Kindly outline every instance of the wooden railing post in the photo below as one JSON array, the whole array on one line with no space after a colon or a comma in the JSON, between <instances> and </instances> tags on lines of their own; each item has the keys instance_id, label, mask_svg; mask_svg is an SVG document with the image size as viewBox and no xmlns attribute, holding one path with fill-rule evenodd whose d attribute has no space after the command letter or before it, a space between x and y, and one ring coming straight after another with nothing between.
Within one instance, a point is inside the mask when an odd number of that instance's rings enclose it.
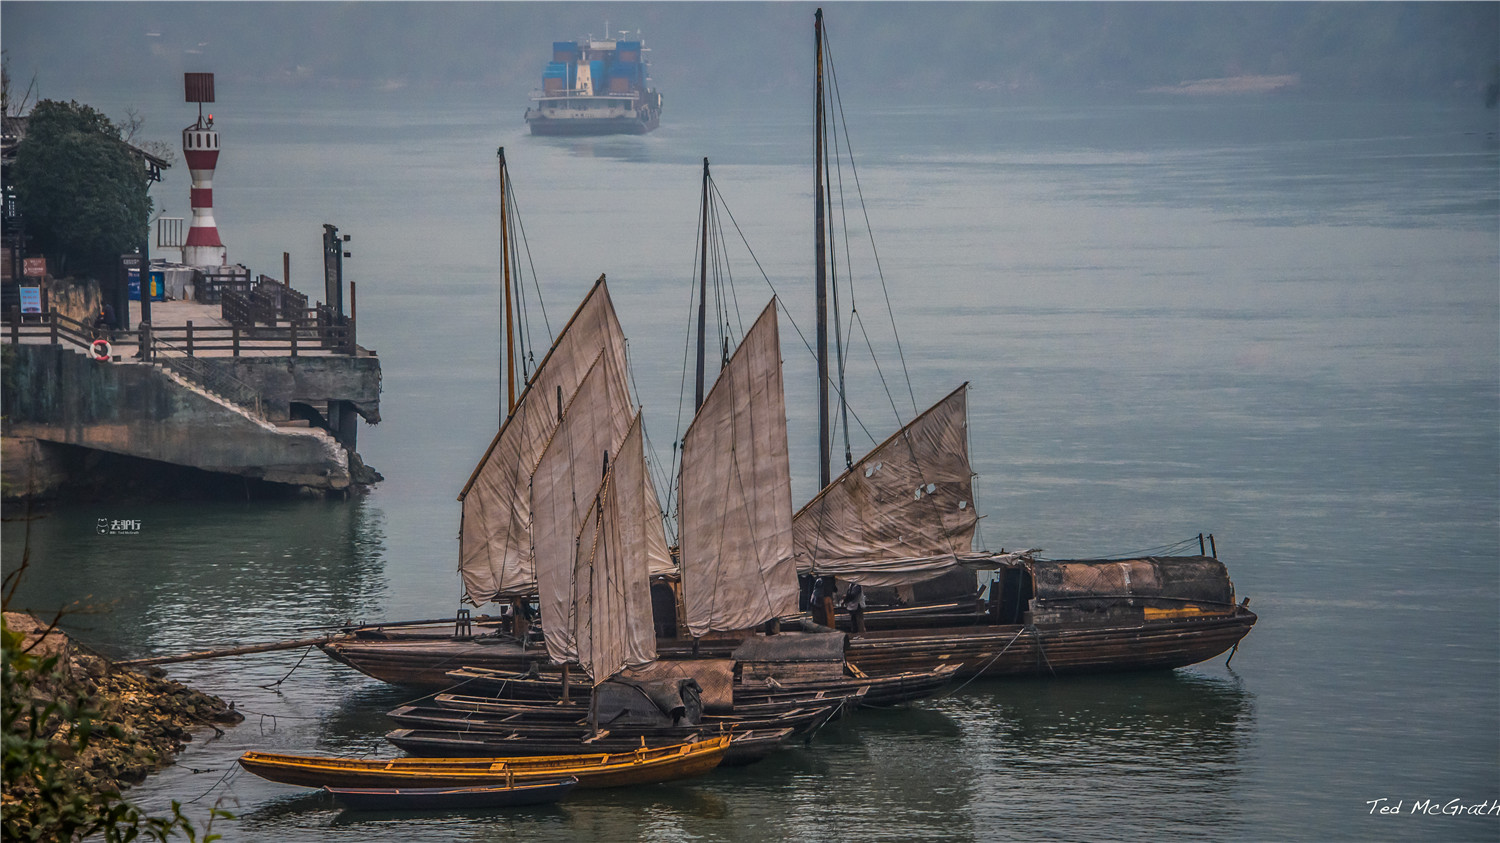
<instances>
[{"instance_id":1,"label":"wooden railing post","mask_svg":"<svg viewBox=\"0 0 1500 843\"><path fill-rule=\"evenodd\" d=\"M186 333L185 337L186 353L188 357L194 357L193 320L186 320Z\"/></svg>"},{"instance_id":2,"label":"wooden railing post","mask_svg":"<svg viewBox=\"0 0 1500 843\"><path fill-rule=\"evenodd\" d=\"M240 356L240 327L237 325L232 325L232 345L233 351L232 356L236 358Z\"/></svg>"},{"instance_id":3,"label":"wooden railing post","mask_svg":"<svg viewBox=\"0 0 1500 843\"><path fill-rule=\"evenodd\" d=\"M53 346L59 345L59 315L56 308L50 308L48 314L50 329L50 339Z\"/></svg>"},{"instance_id":4,"label":"wooden railing post","mask_svg":"<svg viewBox=\"0 0 1500 843\"><path fill-rule=\"evenodd\" d=\"M290 324L289 328L290 332L290 356L294 358L298 356L298 326L300 323L300 319L293 319Z\"/></svg>"},{"instance_id":5,"label":"wooden railing post","mask_svg":"<svg viewBox=\"0 0 1500 843\"><path fill-rule=\"evenodd\" d=\"M13 305L11 309L11 340L12 344L19 344L21 314L19 306Z\"/></svg>"}]
</instances>

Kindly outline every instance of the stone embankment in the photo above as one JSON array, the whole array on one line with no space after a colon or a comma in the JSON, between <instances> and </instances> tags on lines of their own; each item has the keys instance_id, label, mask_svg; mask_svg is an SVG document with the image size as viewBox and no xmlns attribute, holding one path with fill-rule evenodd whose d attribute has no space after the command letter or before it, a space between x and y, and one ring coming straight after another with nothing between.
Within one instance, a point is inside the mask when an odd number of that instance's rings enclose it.
<instances>
[{"instance_id":1,"label":"stone embankment","mask_svg":"<svg viewBox=\"0 0 1500 843\"><path fill-rule=\"evenodd\" d=\"M107 660L84 651L58 630L46 631L46 625L27 614L5 612L6 628L27 633L26 648L41 640L29 653L40 656L59 655L60 673L31 687L32 698L44 706L49 700L87 698L98 713L95 729L84 750L65 762L76 774L76 787L96 793L122 789L171 764L197 731L223 732L219 727L241 723L243 716L222 700L165 678L158 667L136 671L112 666ZM4 804L26 800L29 781L5 781Z\"/></svg>"}]
</instances>

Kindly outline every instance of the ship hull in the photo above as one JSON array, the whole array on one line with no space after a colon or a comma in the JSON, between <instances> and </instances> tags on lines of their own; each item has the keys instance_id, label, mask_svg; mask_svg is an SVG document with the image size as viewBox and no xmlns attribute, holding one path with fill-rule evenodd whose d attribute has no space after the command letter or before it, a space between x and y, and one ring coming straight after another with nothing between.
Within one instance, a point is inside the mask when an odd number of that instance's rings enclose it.
<instances>
[{"instance_id":1,"label":"ship hull","mask_svg":"<svg viewBox=\"0 0 1500 843\"><path fill-rule=\"evenodd\" d=\"M531 134L539 136L594 136L617 135L644 135L659 127L659 117L652 111L644 120L635 116L591 118L587 117L562 119L537 116L527 116Z\"/></svg>"}]
</instances>

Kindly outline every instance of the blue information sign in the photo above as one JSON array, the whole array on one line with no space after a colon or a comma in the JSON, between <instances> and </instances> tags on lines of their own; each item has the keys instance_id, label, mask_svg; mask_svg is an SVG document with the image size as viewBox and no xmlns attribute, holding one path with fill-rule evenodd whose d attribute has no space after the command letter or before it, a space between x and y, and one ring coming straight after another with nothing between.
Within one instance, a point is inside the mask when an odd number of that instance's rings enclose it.
<instances>
[{"instance_id":1,"label":"blue information sign","mask_svg":"<svg viewBox=\"0 0 1500 843\"><path fill-rule=\"evenodd\" d=\"M38 314L42 313L41 300L41 287L19 287L20 309L23 314Z\"/></svg>"}]
</instances>

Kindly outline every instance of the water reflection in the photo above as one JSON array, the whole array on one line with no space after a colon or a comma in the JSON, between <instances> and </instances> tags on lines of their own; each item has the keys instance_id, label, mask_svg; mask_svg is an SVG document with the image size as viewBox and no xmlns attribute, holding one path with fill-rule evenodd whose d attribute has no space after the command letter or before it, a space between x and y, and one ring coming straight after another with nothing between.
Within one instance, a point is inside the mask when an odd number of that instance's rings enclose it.
<instances>
[{"instance_id":1,"label":"water reflection","mask_svg":"<svg viewBox=\"0 0 1500 843\"><path fill-rule=\"evenodd\" d=\"M68 610L62 627L76 638L112 657L137 657L298 637L304 630L375 612L384 591L385 540L382 511L363 500L327 501L318 500L227 504L111 504L60 508L31 523L30 568L23 577L13 607L45 613ZM25 541L24 530L7 529L4 538L5 572L19 565ZM127 531L105 526L118 523L136 525Z\"/></svg>"},{"instance_id":2,"label":"water reflection","mask_svg":"<svg viewBox=\"0 0 1500 843\"><path fill-rule=\"evenodd\" d=\"M978 772L974 787L985 796L968 807L982 836L1016 828L1014 806L1026 805L1036 831L1057 822L1082 837L1105 836L1113 838L1232 831L1245 822L1236 797L1255 720L1253 696L1235 680L1179 671L1049 680L977 683L933 704L960 724L963 745L971 752ZM1107 802L1088 797L1105 781L1112 794Z\"/></svg>"},{"instance_id":3,"label":"water reflection","mask_svg":"<svg viewBox=\"0 0 1500 843\"><path fill-rule=\"evenodd\" d=\"M403 754L384 740L383 735L398 726L384 713L397 707L411 703L419 698L418 692L381 683L358 686L346 695L337 707L333 708L322 721L319 733L321 743L327 750L343 754L372 755L395 757Z\"/></svg>"},{"instance_id":4,"label":"water reflection","mask_svg":"<svg viewBox=\"0 0 1500 843\"><path fill-rule=\"evenodd\" d=\"M310 791L299 795L270 801L240 816L239 820L260 829L270 830L282 824L304 827L312 823L347 832L366 832L376 840L402 836L400 824L420 822L426 832L441 834L445 828L450 832L492 819L496 813L493 809L482 810L363 811L346 809L331 795L321 791ZM503 812L507 824L519 831L534 823L555 824L568 820L568 814L558 804L510 807Z\"/></svg>"},{"instance_id":5,"label":"water reflection","mask_svg":"<svg viewBox=\"0 0 1500 843\"><path fill-rule=\"evenodd\" d=\"M616 136L582 137L544 137L530 136L529 142L565 152L573 157L612 160L636 163L647 163L654 160L652 143L647 138L620 135Z\"/></svg>"}]
</instances>

